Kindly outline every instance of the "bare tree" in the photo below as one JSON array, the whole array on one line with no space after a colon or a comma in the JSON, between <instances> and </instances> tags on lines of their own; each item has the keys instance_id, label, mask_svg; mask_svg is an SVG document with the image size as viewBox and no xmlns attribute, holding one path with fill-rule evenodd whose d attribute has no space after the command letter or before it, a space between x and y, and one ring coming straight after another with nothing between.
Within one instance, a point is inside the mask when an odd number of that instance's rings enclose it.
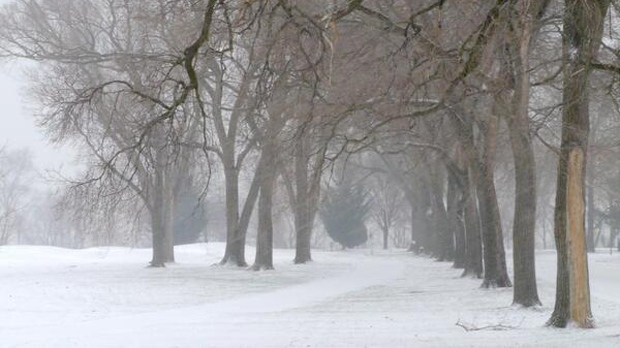
<instances>
[{"instance_id":1,"label":"bare tree","mask_svg":"<svg viewBox=\"0 0 620 348\"><path fill-rule=\"evenodd\" d=\"M42 2L19 1L2 9L3 24L0 30L0 37L3 42L3 55L41 62L46 69L35 80L35 93L40 97L42 113L41 123L59 140L76 138L85 144L95 163L81 184L87 184L106 179L118 192L128 189L140 198L150 213L153 239L153 266L163 266L165 262L174 261L171 229L175 190L179 179L175 172L182 172L189 159L183 144L194 135L195 119L190 117L192 109L184 107L197 84L193 64L196 53L209 38L216 2L211 0L204 6L187 6L174 2L132 3L111 1L106 3L87 2L78 4L72 1L51 0Z\"/></svg>"}]
</instances>

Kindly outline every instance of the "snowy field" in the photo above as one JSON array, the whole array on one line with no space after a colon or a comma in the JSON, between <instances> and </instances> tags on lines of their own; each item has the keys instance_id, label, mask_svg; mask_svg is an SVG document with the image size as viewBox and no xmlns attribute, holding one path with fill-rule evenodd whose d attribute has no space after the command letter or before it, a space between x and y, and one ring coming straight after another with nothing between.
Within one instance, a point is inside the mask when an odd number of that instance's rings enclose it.
<instances>
[{"instance_id":1,"label":"snowy field","mask_svg":"<svg viewBox=\"0 0 620 348\"><path fill-rule=\"evenodd\" d=\"M0 347L448 347L453 346L476 347L620 347L620 254L600 252L590 256L592 305L597 327L591 330L546 328L544 324L552 312L555 280L555 253L539 252L537 268L542 307L534 310L511 307L512 289L480 290L480 280L459 278L460 270L450 269L450 264L437 262L400 251L376 251L315 252L313 264L292 265L293 251L275 250L275 271L257 272L214 266L223 252L223 244L198 244L176 248L178 263L163 269L144 268L151 256L149 250L117 248L99 248L83 250L68 250L48 247L8 246L0 248ZM248 259L252 260L253 250L248 248Z\"/></svg>"}]
</instances>

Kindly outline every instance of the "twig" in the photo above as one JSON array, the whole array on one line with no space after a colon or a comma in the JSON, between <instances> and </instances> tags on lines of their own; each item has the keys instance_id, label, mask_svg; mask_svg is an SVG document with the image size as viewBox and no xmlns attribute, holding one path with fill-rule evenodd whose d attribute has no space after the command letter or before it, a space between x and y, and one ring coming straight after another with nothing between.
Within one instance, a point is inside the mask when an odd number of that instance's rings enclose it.
<instances>
[{"instance_id":1,"label":"twig","mask_svg":"<svg viewBox=\"0 0 620 348\"><path fill-rule=\"evenodd\" d=\"M455 325L463 328L466 332L475 331L487 330L498 331L508 330L512 329L516 329L516 327L502 324L482 326L480 327L473 325L475 324L471 324L463 323L459 319Z\"/></svg>"}]
</instances>

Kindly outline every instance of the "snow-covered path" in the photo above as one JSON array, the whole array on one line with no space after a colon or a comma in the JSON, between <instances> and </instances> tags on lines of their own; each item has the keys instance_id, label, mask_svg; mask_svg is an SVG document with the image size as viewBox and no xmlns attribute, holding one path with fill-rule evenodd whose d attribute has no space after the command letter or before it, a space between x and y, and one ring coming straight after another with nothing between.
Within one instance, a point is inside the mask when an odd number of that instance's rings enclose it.
<instances>
[{"instance_id":1,"label":"snow-covered path","mask_svg":"<svg viewBox=\"0 0 620 348\"><path fill-rule=\"evenodd\" d=\"M195 245L178 248L178 264L166 269L144 269L149 251L105 248L76 251L36 247L0 247L0 347L418 347L577 346L620 347L620 297L613 295L620 293L620 255L596 254L590 256L593 306L598 328L591 330L561 330L546 328L544 324L553 307L555 254L551 252L539 253L537 266L542 307L533 311L511 307L512 289L482 290L478 279L460 278L460 272L449 265L395 250L371 255L369 251L316 253L314 263L300 266L291 265L292 251L276 251L276 272L253 272L210 266L222 252L219 245ZM479 330L466 332L457 322Z\"/></svg>"}]
</instances>

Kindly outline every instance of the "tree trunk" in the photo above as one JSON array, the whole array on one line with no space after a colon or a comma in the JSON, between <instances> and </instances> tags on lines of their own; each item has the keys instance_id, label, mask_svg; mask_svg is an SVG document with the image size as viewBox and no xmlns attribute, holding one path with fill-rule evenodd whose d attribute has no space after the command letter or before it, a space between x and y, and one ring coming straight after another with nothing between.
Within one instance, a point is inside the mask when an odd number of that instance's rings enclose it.
<instances>
[{"instance_id":1,"label":"tree trunk","mask_svg":"<svg viewBox=\"0 0 620 348\"><path fill-rule=\"evenodd\" d=\"M416 199L416 217L418 229L417 234L420 252L429 255L435 255L436 250L434 236L432 233L433 226L432 215L428 213L432 211L432 201L431 194L428 183L424 179L420 178L417 189L418 196Z\"/></svg>"},{"instance_id":2,"label":"tree trunk","mask_svg":"<svg viewBox=\"0 0 620 348\"><path fill-rule=\"evenodd\" d=\"M434 228L433 235L435 241L434 244L435 247L434 254L439 261L454 261L454 238L453 231L450 227L450 223L444 202L444 178L437 168L433 168L430 180L431 180L432 198L432 204ZM430 166L436 167L434 164Z\"/></svg>"},{"instance_id":3,"label":"tree trunk","mask_svg":"<svg viewBox=\"0 0 620 348\"><path fill-rule=\"evenodd\" d=\"M471 276L479 279L482 278L483 272L482 252L481 237L480 220L477 206L476 199L472 192L468 192L465 204L464 214L466 237L466 254L465 267L462 276Z\"/></svg>"},{"instance_id":4,"label":"tree trunk","mask_svg":"<svg viewBox=\"0 0 620 348\"><path fill-rule=\"evenodd\" d=\"M248 267L245 258L245 235L240 234L239 223L239 204L238 181L238 169L231 163L225 163L224 173L225 175L226 215L227 227L227 236L225 254L220 264L231 264L240 267Z\"/></svg>"},{"instance_id":5,"label":"tree trunk","mask_svg":"<svg viewBox=\"0 0 620 348\"><path fill-rule=\"evenodd\" d=\"M535 264L535 239L536 205L537 200L536 191L535 162L532 144L527 119L527 103L522 115L514 115L521 120L512 120L509 124L515 171L515 207L513 225L513 258L515 287L514 292L513 303L527 307L541 305L537 291Z\"/></svg>"},{"instance_id":6,"label":"tree trunk","mask_svg":"<svg viewBox=\"0 0 620 348\"><path fill-rule=\"evenodd\" d=\"M530 77L530 58L532 41L540 26L539 22L550 2L549 0L525 0L518 2L513 2L507 20L511 27L506 29L506 41L498 46L498 52L501 57L501 64L499 86L505 86L505 90L495 94L495 103L508 126L515 171L515 201L513 225L513 258L515 285L513 303L528 307L540 304L537 292L535 272L535 230L537 194L536 189L535 160L529 125ZM546 238L543 232L543 243Z\"/></svg>"},{"instance_id":7,"label":"tree trunk","mask_svg":"<svg viewBox=\"0 0 620 348\"><path fill-rule=\"evenodd\" d=\"M458 113L452 118L453 122L453 127L457 135L462 146L463 161L466 165L463 182L465 183L463 190L465 236L466 250L465 267L462 276L471 276L482 279L483 271L481 235L481 222L476 193L480 175L476 150L474 143L473 118L469 115L465 113Z\"/></svg>"},{"instance_id":8,"label":"tree trunk","mask_svg":"<svg viewBox=\"0 0 620 348\"><path fill-rule=\"evenodd\" d=\"M162 209L156 206L162 206L158 203L153 210L151 219L152 237L152 259L150 263L150 267L165 267L166 257L164 238L164 231L161 218Z\"/></svg>"},{"instance_id":9,"label":"tree trunk","mask_svg":"<svg viewBox=\"0 0 620 348\"><path fill-rule=\"evenodd\" d=\"M166 174L164 178L163 187L164 192L163 213L163 227L165 262L167 263L171 263L175 262L174 251L174 239L173 232L174 218L175 202L173 181L168 169L166 169L164 173Z\"/></svg>"},{"instance_id":10,"label":"tree trunk","mask_svg":"<svg viewBox=\"0 0 620 348\"><path fill-rule=\"evenodd\" d=\"M513 223L513 249L514 283L513 303L527 307L541 305L537 291L535 263L535 233L537 194L536 185L536 165L530 132L529 117L530 83L529 62L531 42L534 29L531 17L526 13L520 13L520 34L513 38L512 45L512 54L509 58L514 69L513 73L515 84L511 102L506 102L504 108L508 126L515 171L515 201Z\"/></svg>"},{"instance_id":11,"label":"tree trunk","mask_svg":"<svg viewBox=\"0 0 620 348\"><path fill-rule=\"evenodd\" d=\"M384 225L382 226L383 242L383 249L386 250L388 249L389 228L389 226L387 221L387 217L384 216L385 220L384 221ZM384 212L382 213L385 215L388 213Z\"/></svg>"},{"instance_id":12,"label":"tree trunk","mask_svg":"<svg viewBox=\"0 0 620 348\"><path fill-rule=\"evenodd\" d=\"M253 270L273 270L273 232L272 209L273 187L276 173L275 166L275 150L273 146L266 146L263 150L259 166L262 166L259 204L258 209L258 224L257 245L255 261L252 267Z\"/></svg>"},{"instance_id":13,"label":"tree trunk","mask_svg":"<svg viewBox=\"0 0 620 348\"><path fill-rule=\"evenodd\" d=\"M462 198L462 190L459 186L457 181L455 178L453 173L449 173L448 182L447 207L447 212L451 229L454 235L454 268L464 268L465 266L466 245L465 238L465 231L463 223L464 205L464 201Z\"/></svg>"},{"instance_id":14,"label":"tree trunk","mask_svg":"<svg viewBox=\"0 0 620 348\"><path fill-rule=\"evenodd\" d=\"M261 185L261 179L263 175L263 168L259 165L256 169L245 201L239 221L239 233L244 236L244 241L247 233L251 217L258 198Z\"/></svg>"},{"instance_id":15,"label":"tree trunk","mask_svg":"<svg viewBox=\"0 0 620 348\"><path fill-rule=\"evenodd\" d=\"M589 184L586 188L587 192L587 227L586 231L587 245L587 252L595 252L595 218L595 205L594 184L595 178L593 174L593 165L588 165L588 173ZM591 153L587 163L590 164L593 160Z\"/></svg>"},{"instance_id":16,"label":"tree trunk","mask_svg":"<svg viewBox=\"0 0 620 348\"><path fill-rule=\"evenodd\" d=\"M416 207L415 202L410 196L408 199L410 206L410 210L411 216L410 214L411 234L411 242L408 251L418 254L420 253L419 233L415 233L418 228L417 219L417 211Z\"/></svg>"},{"instance_id":17,"label":"tree trunk","mask_svg":"<svg viewBox=\"0 0 620 348\"><path fill-rule=\"evenodd\" d=\"M498 122L497 117L494 113L490 113L488 121L484 122L483 130L484 136L484 143L482 157L480 164L479 186L477 191L480 208L480 214L482 225L482 237L484 248L484 280L482 286L486 288L493 287L509 287L512 285L508 276L506 264L500 216L494 181L494 164L497 136L497 130Z\"/></svg>"},{"instance_id":18,"label":"tree trunk","mask_svg":"<svg viewBox=\"0 0 620 348\"><path fill-rule=\"evenodd\" d=\"M294 212L296 236L296 254L294 260L294 264L302 264L312 261L311 254L311 239L313 224L313 218L311 212L311 196L309 191L308 168L308 157L305 150L305 143L304 139L299 139L295 146L295 176L296 192Z\"/></svg>"},{"instance_id":19,"label":"tree trunk","mask_svg":"<svg viewBox=\"0 0 620 348\"><path fill-rule=\"evenodd\" d=\"M590 302L585 229L585 169L589 130L588 95L588 80L590 72L590 64L600 44L605 15L609 6L609 0L600 0L584 2L579 0L565 0L563 47L564 66L562 128L562 134L556 195L555 220L555 234L558 262L555 309L548 323L553 326L564 327L571 321L580 327L588 328L593 326Z\"/></svg>"},{"instance_id":20,"label":"tree trunk","mask_svg":"<svg viewBox=\"0 0 620 348\"><path fill-rule=\"evenodd\" d=\"M174 247L172 237L172 205L169 197L172 192L172 188L167 186L169 186L165 176L165 169L160 164L164 162L159 152L157 156L156 170L154 174L154 182L150 212L151 216L153 253L152 259L150 263L150 267L165 267L165 263L170 262L174 262Z\"/></svg>"},{"instance_id":21,"label":"tree trunk","mask_svg":"<svg viewBox=\"0 0 620 348\"><path fill-rule=\"evenodd\" d=\"M153 255L150 263L150 267L165 267L166 257L164 223L163 219L164 215L163 184L163 181L160 173L155 173L155 186L152 195L152 207L150 211L151 215L152 243Z\"/></svg>"}]
</instances>

